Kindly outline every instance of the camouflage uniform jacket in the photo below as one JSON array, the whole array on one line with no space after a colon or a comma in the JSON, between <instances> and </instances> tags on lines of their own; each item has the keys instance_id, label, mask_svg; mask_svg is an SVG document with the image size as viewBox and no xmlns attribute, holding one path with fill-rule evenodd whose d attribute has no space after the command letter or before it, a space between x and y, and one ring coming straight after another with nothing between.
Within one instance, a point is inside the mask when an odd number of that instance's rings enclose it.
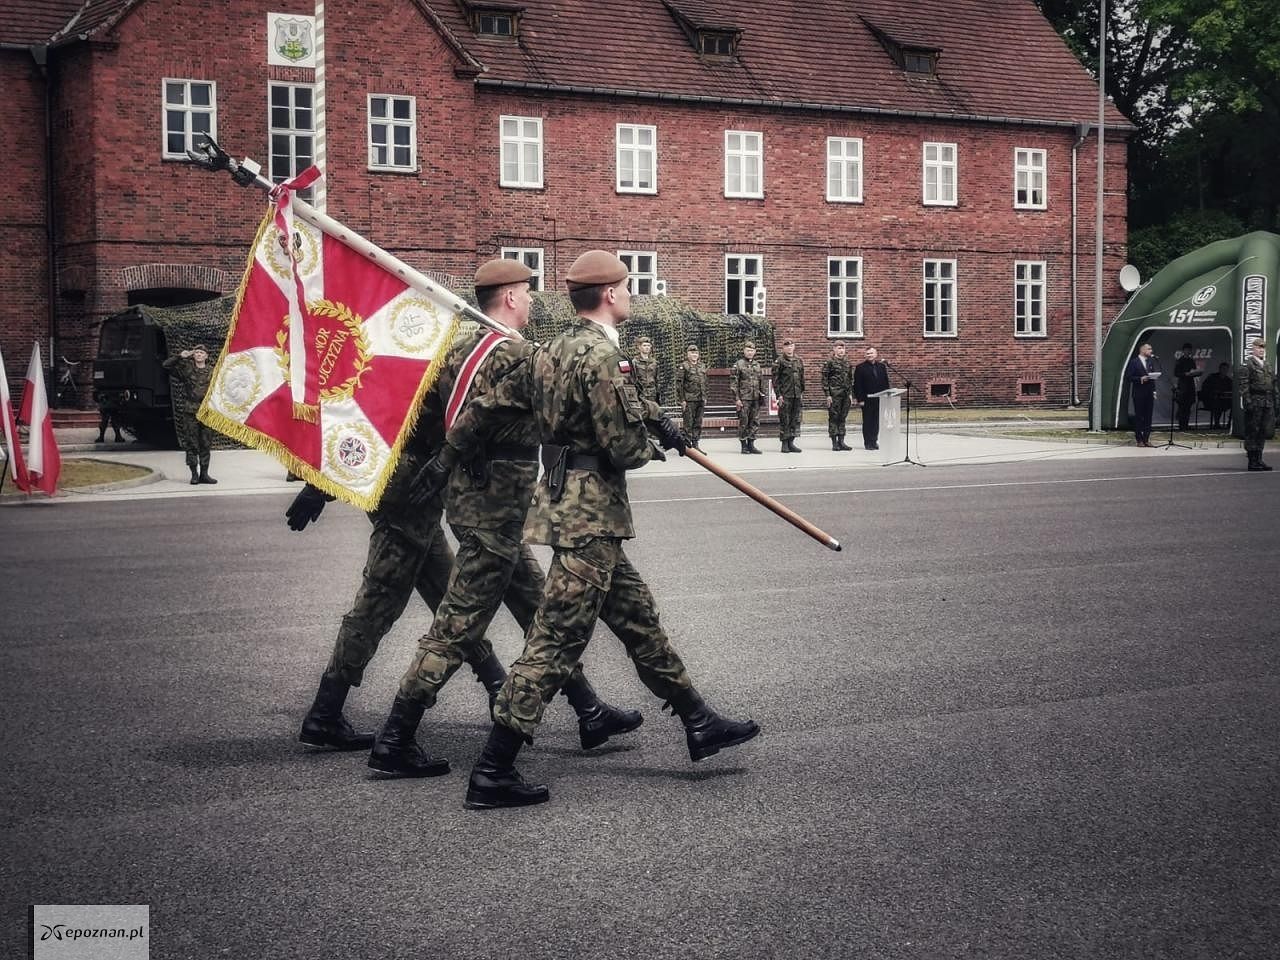
<instances>
[{"instance_id":1,"label":"camouflage uniform jacket","mask_svg":"<svg viewBox=\"0 0 1280 960\"><path fill-rule=\"evenodd\" d=\"M174 355L163 361L162 366L181 383L183 389L178 396L179 403L183 408L193 410L199 407L208 390L213 375L213 365L209 363L199 368L191 358Z\"/></svg>"},{"instance_id":2,"label":"camouflage uniform jacket","mask_svg":"<svg viewBox=\"0 0 1280 960\"><path fill-rule=\"evenodd\" d=\"M448 434L448 446L465 459L497 425L532 413L541 444L565 446L571 453L598 456L602 470L568 469L562 496L553 502L545 475L536 490L524 537L531 543L572 546L599 537L632 538L634 533L624 471L642 466L654 456L643 421L661 416L661 410L653 401L641 401L628 372L629 364L599 325L581 319L532 354L530 359L512 369L492 391L469 404Z\"/></svg>"},{"instance_id":3,"label":"camouflage uniform jacket","mask_svg":"<svg viewBox=\"0 0 1280 960\"><path fill-rule=\"evenodd\" d=\"M638 356L632 358L633 375L638 393L642 400L658 400L658 365L656 357L651 355L648 359Z\"/></svg>"},{"instance_id":4,"label":"camouflage uniform jacket","mask_svg":"<svg viewBox=\"0 0 1280 960\"><path fill-rule=\"evenodd\" d=\"M1244 363L1238 374L1242 404L1246 409L1261 410L1276 404L1276 381L1274 372L1268 367L1265 361L1259 363L1252 355Z\"/></svg>"},{"instance_id":5,"label":"camouflage uniform jacket","mask_svg":"<svg viewBox=\"0 0 1280 960\"><path fill-rule=\"evenodd\" d=\"M748 360L744 357L738 359L731 369L730 378L730 387L734 399L749 402L753 400L762 400L764 396L763 372L760 362L754 359Z\"/></svg>"},{"instance_id":6,"label":"camouflage uniform jacket","mask_svg":"<svg viewBox=\"0 0 1280 960\"><path fill-rule=\"evenodd\" d=\"M702 362L690 363L687 359L680 366L676 379L676 397L678 402L682 403L688 400L698 400L705 399L707 388L707 367Z\"/></svg>"},{"instance_id":7,"label":"camouflage uniform jacket","mask_svg":"<svg viewBox=\"0 0 1280 960\"><path fill-rule=\"evenodd\" d=\"M847 358L830 357L824 364L822 372L822 382L824 396L836 398L849 395L852 390L852 365Z\"/></svg>"},{"instance_id":8,"label":"camouflage uniform jacket","mask_svg":"<svg viewBox=\"0 0 1280 960\"><path fill-rule=\"evenodd\" d=\"M781 354L773 363L773 386L776 397L800 398L805 391L803 362L798 356L789 358Z\"/></svg>"}]
</instances>

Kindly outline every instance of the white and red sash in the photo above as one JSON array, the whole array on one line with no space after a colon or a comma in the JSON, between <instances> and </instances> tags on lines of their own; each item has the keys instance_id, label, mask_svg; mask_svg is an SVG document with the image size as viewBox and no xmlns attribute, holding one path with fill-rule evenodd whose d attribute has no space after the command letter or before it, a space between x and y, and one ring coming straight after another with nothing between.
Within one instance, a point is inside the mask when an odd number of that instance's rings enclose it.
<instances>
[{"instance_id":1,"label":"white and red sash","mask_svg":"<svg viewBox=\"0 0 1280 960\"><path fill-rule=\"evenodd\" d=\"M496 347L503 341L510 338L496 331L487 333L480 339L464 361L449 397L444 414L444 424L446 432L451 429L466 402L475 378L484 362Z\"/></svg>"}]
</instances>

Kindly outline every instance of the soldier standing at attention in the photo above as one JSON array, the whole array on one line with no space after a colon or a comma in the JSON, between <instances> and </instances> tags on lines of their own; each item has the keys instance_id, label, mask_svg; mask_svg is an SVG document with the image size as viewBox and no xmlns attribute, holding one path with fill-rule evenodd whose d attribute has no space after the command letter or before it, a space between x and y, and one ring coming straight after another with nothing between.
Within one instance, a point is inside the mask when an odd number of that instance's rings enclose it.
<instances>
[{"instance_id":1,"label":"soldier standing at attention","mask_svg":"<svg viewBox=\"0 0 1280 960\"><path fill-rule=\"evenodd\" d=\"M782 453L799 453L803 451L795 445L795 437L800 433L802 418L802 399L805 387L803 361L795 355L795 345L793 339L784 339L781 352L773 364L773 388L778 399L781 448Z\"/></svg>"},{"instance_id":2,"label":"soldier standing at attention","mask_svg":"<svg viewBox=\"0 0 1280 960\"><path fill-rule=\"evenodd\" d=\"M699 349L695 344L689 344L686 351L686 358L678 370L676 380L676 398L683 406L683 426L685 438L689 446L701 450L700 439L707 387L707 367L699 361Z\"/></svg>"},{"instance_id":3,"label":"soldier standing at attention","mask_svg":"<svg viewBox=\"0 0 1280 960\"><path fill-rule=\"evenodd\" d=\"M742 349L743 356L736 361L730 373L730 386L738 416L738 431L742 454L762 454L755 445L759 422L759 410L764 397L764 387L763 372L759 361L755 360L756 347L753 341L744 341Z\"/></svg>"},{"instance_id":4,"label":"soldier standing at attention","mask_svg":"<svg viewBox=\"0 0 1280 960\"><path fill-rule=\"evenodd\" d=\"M1266 361L1266 342L1260 338L1251 341L1251 353L1238 373L1238 379L1244 416L1244 449L1248 455L1248 471L1270 471L1274 469L1261 460L1266 439L1274 431L1277 396L1275 374Z\"/></svg>"},{"instance_id":5,"label":"soldier standing at attention","mask_svg":"<svg viewBox=\"0 0 1280 960\"><path fill-rule=\"evenodd\" d=\"M846 346L838 341L832 348L832 355L824 364L822 372L822 384L828 410L828 428L833 451L848 451L853 449L844 443L852 386L852 367L846 356Z\"/></svg>"},{"instance_id":6,"label":"soldier standing at attention","mask_svg":"<svg viewBox=\"0 0 1280 960\"><path fill-rule=\"evenodd\" d=\"M175 426L180 444L185 452L187 465L190 471L190 484L217 484L208 472L211 446L211 430L197 419L196 414L209 388L213 369L207 362L208 354L203 344L196 344L193 348L166 359L162 365L180 384L176 409Z\"/></svg>"},{"instance_id":7,"label":"soldier standing at attention","mask_svg":"<svg viewBox=\"0 0 1280 960\"><path fill-rule=\"evenodd\" d=\"M579 660L602 613L626 647L642 682L658 697L668 702L684 723L691 759L696 761L758 735L756 723L725 720L708 707L693 686L682 662L660 625L653 596L623 551L623 540L634 537L625 473L663 455L649 442L648 421L666 449L685 450L683 438L654 402L640 402L619 345L618 326L628 318L630 303L626 266L614 255L596 249L580 256L568 270L567 280L578 321L534 353L528 376L506 378L494 399L516 413L532 410L541 441L544 468L525 530L526 540L552 546L552 561L541 603L529 630L521 657L514 663L495 704L493 728L470 777L465 805L471 809L528 805L549 799L547 787L525 782L513 764L523 742L532 740L545 706Z\"/></svg>"},{"instance_id":8,"label":"soldier standing at attention","mask_svg":"<svg viewBox=\"0 0 1280 960\"><path fill-rule=\"evenodd\" d=\"M633 377L641 400L650 400L659 403L658 378L658 366L656 358L652 352L652 343L648 335L641 335L636 342L637 355L632 358Z\"/></svg>"}]
</instances>

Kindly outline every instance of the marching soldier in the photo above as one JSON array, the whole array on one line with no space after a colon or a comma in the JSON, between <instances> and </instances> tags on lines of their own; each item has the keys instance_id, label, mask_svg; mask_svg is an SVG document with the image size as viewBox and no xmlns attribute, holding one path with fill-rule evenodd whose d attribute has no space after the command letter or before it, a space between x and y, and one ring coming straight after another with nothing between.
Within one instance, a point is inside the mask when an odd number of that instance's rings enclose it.
<instances>
[{"instance_id":1,"label":"marching soldier","mask_svg":"<svg viewBox=\"0 0 1280 960\"><path fill-rule=\"evenodd\" d=\"M684 406L682 415L684 435L688 445L696 449L703 449L699 446L707 388L707 367L699 361L699 348L694 344L689 344L686 353L686 359L679 368L676 379L676 399Z\"/></svg>"},{"instance_id":2,"label":"marching soldier","mask_svg":"<svg viewBox=\"0 0 1280 960\"><path fill-rule=\"evenodd\" d=\"M753 341L744 341L742 349L743 356L736 361L730 373L730 387L738 414L738 431L742 454L762 454L755 445L759 422L759 408L765 398L763 372L760 363L755 359L756 347Z\"/></svg>"},{"instance_id":3,"label":"marching soldier","mask_svg":"<svg viewBox=\"0 0 1280 960\"><path fill-rule=\"evenodd\" d=\"M513 765L522 743L532 740L545 706L579 660L601 615L627 648L642 682L657 696L667 701L683 721L690 757L696 761L757 736L756 723L725 720L703 702L659 622L652 594L623 551L623 541L634 536L624 473L662 455L649 441L648 422L665 449L685 450L682 435L654 402L640 402L619 347L617 328L630 314L626 267L616 256L596 249L578 257L566 275L578 321L536 352L522 375L508 376L491 395L473 403L462 419L487 412L531 411L538 429L545 468L524 533L529 541L551 545L553 554L544 592L519 660L513 665L494 708L494 725L470 778L465 804L472 809L534 804L550 798L546 786L527 783ZM449 447L468 433L461 421L450 434Z\"/></svg>"},{"instance_id":4,"label":"marching soldier","mask_svg":"<svg viewBox=\"0 0 1280 960\"><path fill-rule=\"evenodd\" d=\"M822 385L828 411L828 429L833 451L848 451L853 449L845 443L846 423L850 408L853 374L852 367L846 355L846 346L838 341L832 348L832 355L824 364L822 371Z\"/></svg>"},{"instance_id":5,"label":"marching soldier","mask_svg":"<svg viewBox=\"0 0 1280 960\"><path fill-rule=\"evenodd\" d=\"M180 384L176 409L175 426L180 444L185 452L187 465L190 471L190 484L216 484L217 480L208 475L212 435L210 429L199 421L196 414L209 388L213 369L207 362L208 354L203 344L196 344L193 348L167 358L162 365Z\"/></svg>"},{"instance_id":6,"label":"marching soldier","mask_svg":"<svg viewBox=\"0 0 1280 960\"><path fill-rule=\"evenodd\" d=\"M1238 379L1244 416L1244 449L1248 455L1248 471L1269 471L1273 469L1261 459L1266 439L1274 432L1277 398L1276 381L1273 369L1266 363L1266 342L1260 338L1251 341L1251 353L1238 373Z\"/></svg>"},{"instance_id":7,"label":"marching soldier","mask_svg":"<svg viewBox=\"0 0 1280 960\"><path fill-rule=\"evenodd\" d=\"M773 388L778 399L781 448L782 453L799 453L803 451L795 445L795 438L800 432L802 420L802 399L805 387L803 361L795 355L795 342L791 339L784 339L782 351L773 364Z\"/></svg>"},{"instance_id":8,"label":"marching soldier","mask_svg":"<svg viewBox=\"0 0 1280 960\"><path fill-rule=\"evenodd\" d=\"M633 377L637 387L637 391L642 400L651 400L659 403L658 374L658 362L652 351L652 343L648 335L642 335L636 340L637 355L632 358Z\"/></svg>"}]
</instances>

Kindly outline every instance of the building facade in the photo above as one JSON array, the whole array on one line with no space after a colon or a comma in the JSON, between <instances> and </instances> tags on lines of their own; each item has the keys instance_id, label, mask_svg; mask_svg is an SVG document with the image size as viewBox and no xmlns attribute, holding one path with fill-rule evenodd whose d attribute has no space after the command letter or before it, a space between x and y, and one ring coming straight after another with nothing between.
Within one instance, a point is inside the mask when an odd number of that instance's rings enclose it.
<instances>
[{"instance_id":1,"label":"building facade","mask_svg":"<svg viewBox=\"0 0 1280 960\"><path fill-rule=\"evenodd\" d=\"M6 289L0 347L19 378L33 338L88 370L100 319L132 303L175 303L231 292L237 284L265 198L195 169L184 154L197 133L210 132L233 155L254 157L279 181L315 160L323 131L326 211L420 269L465 278L479 261L498 254L526 259L545 288L560 290L572 259L592 246L616 251L631 264L635 293L675 295L708 312L761 313L815 361L839 338L854 352L874 344L934 402L963 404L1068 403L1088 384L1092 344L1097 87L1028 0L866 0L837 4L740 0L521 0L330 0L324 5L323 90L315 66L318 26L310 3L176 0L34 0L30 10L0 18L0 81L16 93L0 109L13 151L0 160L6 242L0 257ZM1124 261L1127 122L1111 110L1107 130L1103 312L1112 316L1124 298L1115 277ZM1073 314L1073 231L1081 275Z\"/></svg>"}]
</instances>

